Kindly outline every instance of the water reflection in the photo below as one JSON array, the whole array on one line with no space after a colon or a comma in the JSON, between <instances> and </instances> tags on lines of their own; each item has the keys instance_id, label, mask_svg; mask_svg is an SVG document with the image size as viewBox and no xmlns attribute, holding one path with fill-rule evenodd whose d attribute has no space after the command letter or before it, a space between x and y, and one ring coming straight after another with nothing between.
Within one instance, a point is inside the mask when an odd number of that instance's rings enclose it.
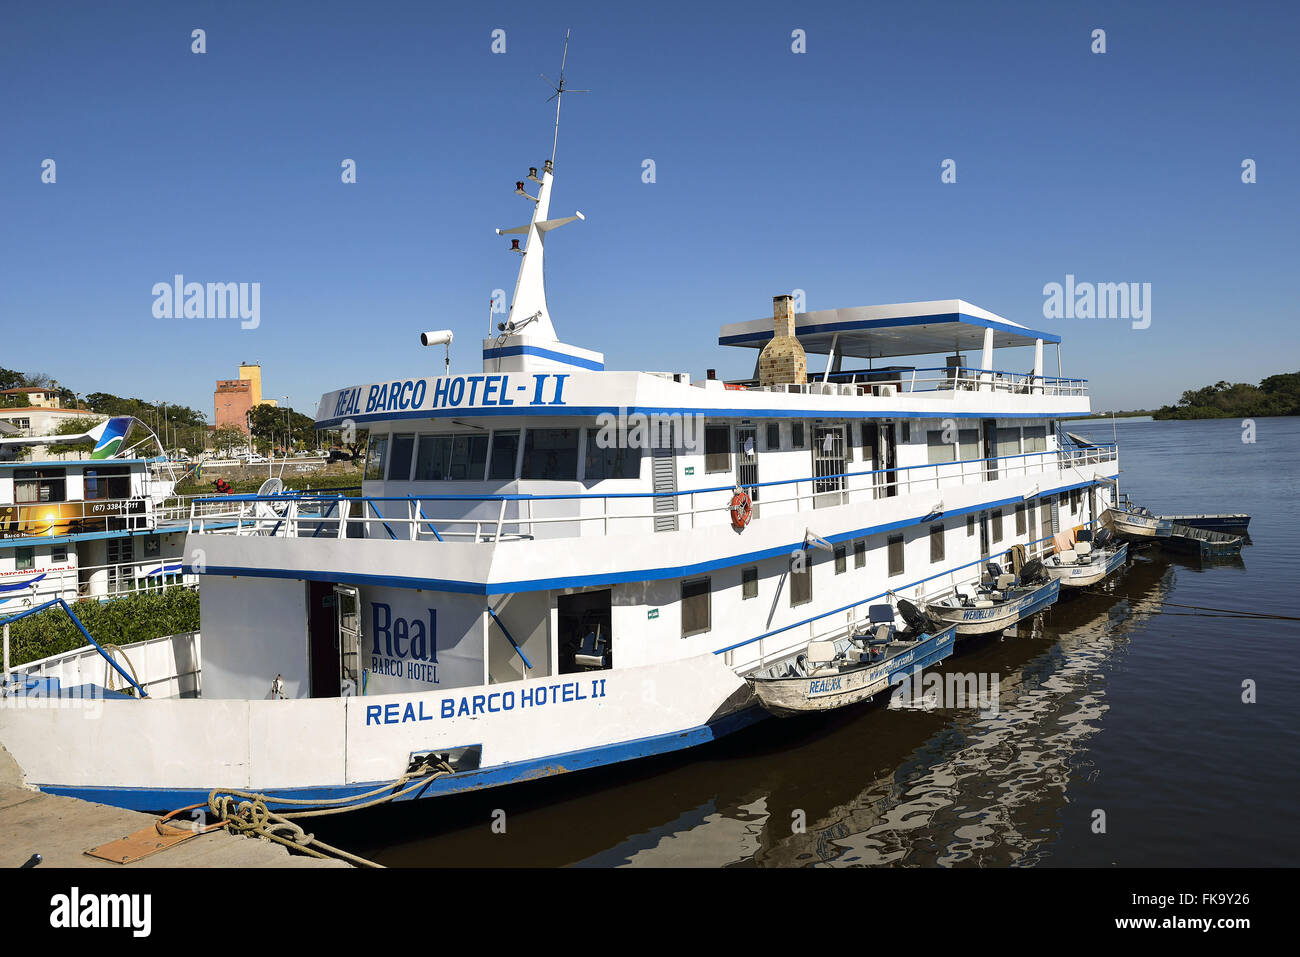
<instances>
[{"instance_id":1,"label":"water reflection","mask_svg":"<svg viewBox=\"0 0 1300 957\"><path fill-rule=\"evenodd\" d=\"M701 805L688 823L647 843L645 834L584 864L794 866L807 865L1025 865L1039 863L1059 827L1059 810L1068 802L1070 781L1093 772L1084 746L1099 729L1106 711L1105 674L1121 660L1130 631L1160 609L1153 601L1167 594L1175 570L1166 563L1139 561L1108 586L1108 594L1082 596L1055 609L1049 621L1037 623L1033 633L978 648L953 660L947 668L964 672L994 671L1002 675L999 708L995 715L969 710L938 710L929 715L880 711L861 714L861 723L829 734L842 754L845 772L818 782L829 793L853 779L848 772L859 759L843 732L872 737L871 723L886 719L940 717L944 725L886 770L857 781L856 790L807 819L804 831L795 830L799 810L777 790L751 794L729 808Z\"/></svg>"}]
</instances>

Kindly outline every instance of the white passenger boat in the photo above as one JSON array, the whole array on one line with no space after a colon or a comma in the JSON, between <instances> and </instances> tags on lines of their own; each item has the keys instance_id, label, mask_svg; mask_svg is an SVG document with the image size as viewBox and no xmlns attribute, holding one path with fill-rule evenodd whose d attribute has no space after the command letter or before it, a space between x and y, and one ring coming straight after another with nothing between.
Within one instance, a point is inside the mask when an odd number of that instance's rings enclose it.
<instances>
[{"instance_id":1,"label":"white passenger boat","mask_svg":"<svg viewBox=\"0 0 1300 957\"><path fill-rule=\"evenodd\" d=\"M104 599L180 584L186 577L182 568L182 549L188 526L188 510L176 509L174 476L155 473L138 451L143 442L162 450L153 433L137 419L125 416L107 418L84 433L60 435L11 435L0 437L0 617L59 598L69 601L85 598ZM38 450L91 442L94 449L84 458L21 458Z\"/></svg>"},{"instance_id":2,"label":"white passenger boat","mask_svg":"<svg viewBox=\"0 0 1300 957\"><path fill-rule=\"evenodd\" d=\"M284 494L196 504L185 543L186 569L201 579L201 660L168 659L193 674L159 677L159 687L199 688L194 697L101 700L92 734L78 711L0 703L0 738L37 788L123 806L164 810L207 800L210 789L233 787L304 800L350 798L444 759L452 769L402 799L490 787L700 745L766 716L746 679L819 641L838 642L859 630L888 591L912 599L937 583L968 588L988 558L1018 544L1037 552L1062 526L1092 523L1110 504L1119 461L1115 445L1073 448L1060 442L1058 423L1090 413L1086 381L1060 376L1060 340L958 299L799 312L791 295L776 295L774 315L723 326L718 344L754 351L754 375L730 382L685 371L609 371L602 353L559 340L545 297L542 257L556 230L582 216L551 217L555 156L514 183L511 192L531 215L508 233L522 258L508 317L481 348L481 368L456 374L395 352L392 375L325 393L316 427L369 431L362 495ZM624 342L661 333L628 320L605 331ZM1055 599L1054 581L1017 600L1014 614ZM443 330L424 339L448 350L457 339ZM1057 376L1047 374L1043 351L1054 344ZM825 369L809 373L807 353L825 355ZM683 306L659 301L646 317Z\"/></svg>"},{"instance_id":3,"label":"white passenger boat","mask_svg":"<svg viewBox=\"0 0 1300 957\"><path fill-rule=\"evenodd\" d=\"M803 652L747 676L763 709L781 717L835 709L866 700L902 682L907 677L950 656L954 648L955 625L940 627L907 601L898 604L908 626L900 630L896 626L894 609L888 602L871 606L868 611L869 628L833 641L812 641Z\"/></svg>"}]
</instances>

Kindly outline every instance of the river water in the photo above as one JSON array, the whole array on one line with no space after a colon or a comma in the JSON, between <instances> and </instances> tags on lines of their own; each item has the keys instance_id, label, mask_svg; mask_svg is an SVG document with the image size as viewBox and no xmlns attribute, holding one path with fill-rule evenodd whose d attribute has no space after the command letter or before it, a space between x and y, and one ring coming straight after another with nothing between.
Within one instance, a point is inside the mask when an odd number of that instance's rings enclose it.
<instances>
[{"instance_id":1,"label":"river water","mask_svg":"<svg viewBox=\"0 0 1300 957\"><path fill-rule=\"evenodd\" d=\"M503 789L365 812L316 829L320 837L389 865L747 866L856 865L1290 866L1300 855L1300 835L1292 803L1300 724L1300 623L1212 616L1159 602L1300 616L1300 522L1289 510L1300 500L1300 418L1254 419L1252 437L1240 421L1116 421L1124 492L1157 512L1249 512L1251 537L1241 560L1208 564L1144 552L1098 593L1058 603L1034 630L960 650L943 670L999 676L995 708L893 710L875 705L804 719L770 720L701 749ZM1091 420L1070 429L1103 442L1112 437L1112 423ZM1256 703L1243 702L1243 682L1254 682Z\"/></svg>"}]
</instances>

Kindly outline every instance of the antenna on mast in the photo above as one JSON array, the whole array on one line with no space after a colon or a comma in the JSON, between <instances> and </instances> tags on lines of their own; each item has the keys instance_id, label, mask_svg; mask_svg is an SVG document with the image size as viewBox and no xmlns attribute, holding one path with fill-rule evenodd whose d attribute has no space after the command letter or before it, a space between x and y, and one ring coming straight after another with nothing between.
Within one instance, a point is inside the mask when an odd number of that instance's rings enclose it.
<instances>
[{"instance_id":1,"label":"antenna on mast","mask_svg":"<svg viewBox=\"0 0 1300 957\"><path fill-rule=\"evenodd\" d=\"M556 116L552 155L550 165L553 167L558 141L558 130L562 97L564 93L581 93L590 92L590 90L571 90L565 87L565 69L567 62L567 50L572 29L566 31L566 37L561 69L558 84L550 80L545 74L541 74L542 78L553 88L554 94L545 101L556 100Z\"/></svg>"}]
</instances>

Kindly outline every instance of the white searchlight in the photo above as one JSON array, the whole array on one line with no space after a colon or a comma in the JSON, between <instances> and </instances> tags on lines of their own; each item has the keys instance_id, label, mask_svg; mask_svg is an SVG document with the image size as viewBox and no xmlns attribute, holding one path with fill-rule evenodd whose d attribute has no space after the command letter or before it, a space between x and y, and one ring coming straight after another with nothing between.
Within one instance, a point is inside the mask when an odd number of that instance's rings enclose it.
<instances>
[{"instance_id":1,"label":"white searchlight","mask_svg":"<svg viewBox=\"0 0 1300 957\"><path fill-rule=\"evenodd\" d=\"M423 346L428 347L442 344L446 347L445 354L445 371L449 376L450 366L450 346L454 338L452 330L432 330L421 333L420 339Z\"/></svg>"}]
</instances>

